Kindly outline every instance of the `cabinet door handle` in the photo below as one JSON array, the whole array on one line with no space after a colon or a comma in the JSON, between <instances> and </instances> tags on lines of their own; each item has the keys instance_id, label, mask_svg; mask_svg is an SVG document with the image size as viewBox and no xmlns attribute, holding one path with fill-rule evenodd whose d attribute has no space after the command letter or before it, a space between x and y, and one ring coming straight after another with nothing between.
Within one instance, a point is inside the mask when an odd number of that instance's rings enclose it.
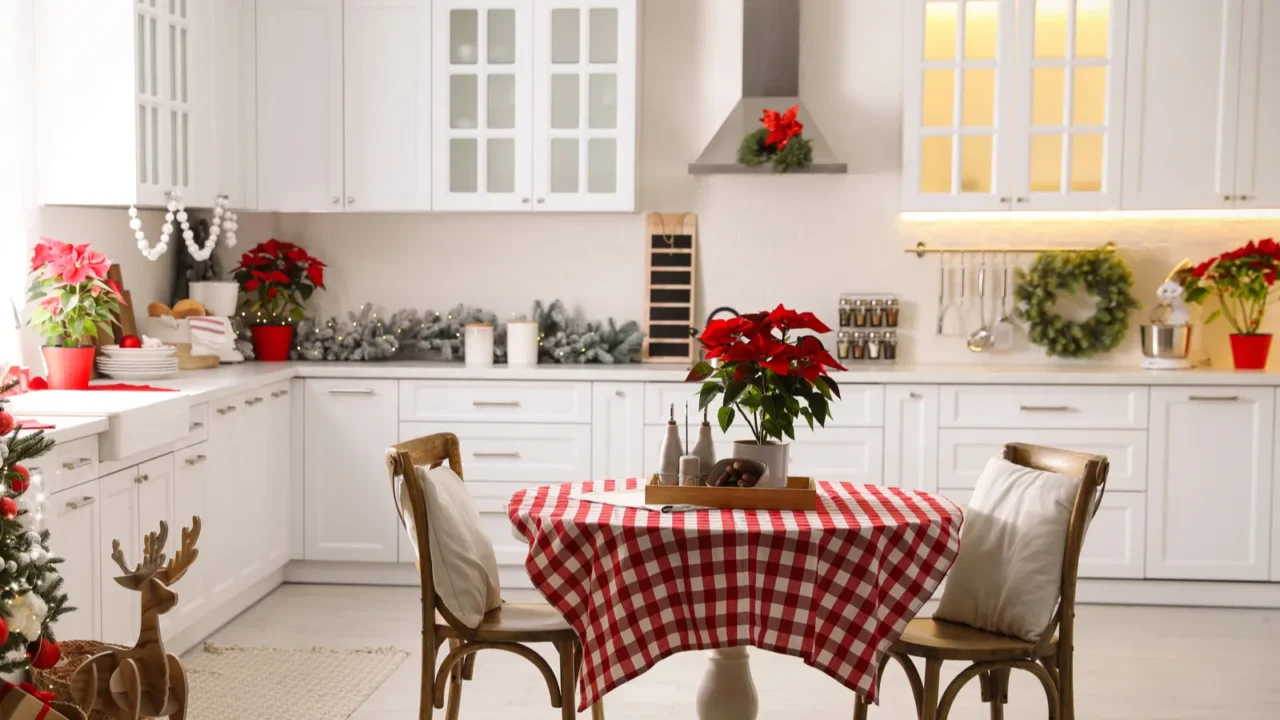
<instances>
[{"instance_id":1,"label":"cabinet door handle","mask_svg":"<svg viewBox=\"0 0 1280 720\"><path fill-rule=\"evenodd\" d=\"M280 391L279 390L280 396L285 396L289 395L290 391L288 389L284 389Z\"/></svg>"},{"instance_id":2,"label":"cabinet door handle","mask_svg":"<svg viewBox=\"0 0 1280 720\"><path fill-rule=\"evenodd\" d=\"M473 407L520 407L520 402L518 401L473 401Z\"/></svg>"},{"instance_id":3,"label":"cabinet door handle","mask_svg":"<svg viewBox=\"0 0 1280 720\"><path fill-rule=\"evenodd\" d=\"M140 485L150 480L149 474L143 474L135 478L135 483Z\"/></svg>"},{"instance_id":4,"label":"cabinet door handle","mask_svg":"<svg viewBox=\"0 0 1280 720\"><path fill-rule=\"evenodd\" d=\"M918 392L913 391L908 394L909 398L914 399L922 399L923 395Z\"/></svg>"},{"instance_id":5,"label":"cabinet door handle","mask_svg":"<svg viewBox=\"0 0 1280 720\"><path fill-rule=\"evenodd\" d=\"M75 470L89 465L93 462L91 458L79 458L77 461L64 463L62 467L66 470Z\"/></svg>"},{"instance_id":6,"label":"cabinet door handle","mask_svg":"<svg viewBox=\"0 0 1280 720\"><path fill-rule=\"evenodd\" d=\"M543 204L546 202L545 198L537 198L536 201L537 204Z\"/></svg>"},{"instance_id":7,"label":"cabinet door handle","mask_svg":"<svg viewBox=\"0 0 1280 720\"><path fill-rule=\"evenodd\" d=\"M192 422L189 426L189 431L193 432L197 430L205 428L205 423L201 422Z\"/></svg>"},{"instance_id":8,"label":"cabinet door handle","mask_svg":"<svg viewBox=\"0 0 1280 720\"><path fill-rule=\"evenodd\" d=\"M526 204L530 203L530 198L526 197L525 197L521 199L522 204Z\"/></svg>"},{"instance_id":9,"label":"cabinet door handle","mask_svg":"<svg viewBox=\"0 0 1280 720\"><path fill-rule=\"evenodd\" d=\"M331 199L331 203L336 205L340 203L341 201L340 197L338 196L333 196Z\"/></svg>"},{"instance_id":10,"label":"cabinet door handle","mask_svg":"<svg viewBox=\"0 0 1280 720\"><path fill-rule=\"evenodd\" d=\"M521 457L519 452L511 451L513 452L473 452L473 458L501 458L518 459Z\"/></svg>"},{"instance_id":11,"label":"cabinet door handle","mask_svg":"<svg viewBox=\"0 0 1280 720\"><path fill-rule=\"evenodd\" d=\"M92 505L96 502L96 498L87 496L78 501L68 501L66 504L66 508L73 511Z\"/></svg>"},{"instance_id":12,"label":"cabinet door handle","mask_svg":"<svg viewBox=\"0 0 1280 720\"><path fill-rule=\"evenodd\" d=\"M1003 196L998 199L1001 204L1009 204L1012 200L1012 196Z\"/></svg>"},{"instance_id":13,"label":"cabinet door handle","mask_svg":"<svg viewBox=\"0 0 1280 720\"><path fill-rule=\"evenodd\" d=\"M207 461L207 455L200 454L190 458L185 459L185 464L188 466L193 466L201 463Z\"/></svg>"},{"instance_id":14,"label":"cabinet door handle","mask_svg":"<svg viewBox=\"0 0 1280 720\"><path fill-rule=\"evenodd\" d=\"M358 388L346 389L338 388L336 389L329 389L327 394L343 394L366 395L370 395L374 394L374 390L371 388Z\"/></svg>"},{"instance_id":15,"label":"cabinet door handle","mask_svg":"<svg viewBox=\"0 0 1280 720\"><path fill-rule=\"evenodd\" d=\"M253 397L255 398L246 399L244 404L247 406L252 406L262 402L264 398L258 397Z\"/></svg>"},{"instance_id":16,"label":"cabinet door handle","mask_svg":"<svg viewBox=\"0 0 1280 720\"><path fill-rule=\"evenodd\" d=\"M1017 203L1028 203L1029 201L1029 197L1017 197L1016 200Z\"/></svg>"},{"instance_id":17,"label":"cabinet door handle","mask_svg":"<svg viewBox=\"0 0 1280 720\"><path fill-rule=\"evenodd\" d=\"M622 390L616 390L615 393L617 397L626 397L626 392Z\"/></svg>"},{"instance_id":18,"label":"cabinet door handle","mask_svg":"<svg viewBox=\"0 0 1280 720\"><path fill-rule=\"evenodd\" d=\"M225 415L236 411L237 407L233 405L224 408L220 408L215 411L220 415Z\"/></svg>"},{"instance_id":19,"label":"cabinet door handle","mask_svg":"<svg viewBox=\"0 0 1280 720\"><path fill-rule=\"evenodd\" d=\"M1232 195L1224 195L1223 200L1229 202L1236 198Z\"/></svg>"},{"instance_id":20,"label":"cabinet door handle","mask_svg":"<svg viewBox=\"0 0 1280 720\"><path fill-rule=\"evenodd\" d=\"M1038 405L1020 405L1019 408L1021 412L1068 412L1074 409L1070 406L1062 405L1058 406Z\"/></svg>"},{"instance_id":21,"label":"cabinet door handle","mask_svg":"<svg viewBox=\"0 0 1280 720\"><path fill-rule=\"evenodd\" d=\"M353 204L355 203L355 199L353 196L349 196L346 198L347 204Z\"/></svg>"},{"instance_id":22,"label":"cabinet door handle","mask_svg":"<svg viewBox=\"0 0 1280 720\"><path fill-rule=\"evenodd\" d=\"M1236 402L1240 400L1239 396L1211 396L1191 395L1188 399L1194 402Z\"/></svg>"},{"instance_id":23,"label":"cabinet door handle","mask_svg":"<svg viewBox=\"0 0 1280 720\"><path fill-rule=\"evenodd\" d=\"M1236 198L1241 201L1251 201L1255 199L1255 196L1249 195L1241 195Z\"/></svg>"}]
</instances>

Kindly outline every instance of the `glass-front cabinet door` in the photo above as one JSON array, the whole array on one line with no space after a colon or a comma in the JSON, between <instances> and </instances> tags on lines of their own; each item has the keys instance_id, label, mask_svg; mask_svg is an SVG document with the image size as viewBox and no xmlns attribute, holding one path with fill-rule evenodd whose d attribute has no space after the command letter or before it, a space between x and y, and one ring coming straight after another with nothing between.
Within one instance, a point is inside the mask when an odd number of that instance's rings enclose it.
<instances>
[{"instance_id":1,"label":"glass-front cabinet door","mask_svg":"<svg viewBox=\"0 0 1280 720\"><path fill-rule=\"evenodd\" d=\"M1017 105L1017 146L1014 151L1014 210L1098 209L1119 209L1121 197L1121 140L1124 94L1125 2L1109 0L1021 0L1019 6Z\"/></svg>"},{"instance_id":2,"label":"glass-front cabinet door","mask_svg":"<svg viewBox=\"0 0 1280 720\"><path fill-rule=\"evenodd\" d=\"M532 146L532 6L527 0L433 0L433 207L438 210L508 210L532 207L531 174Z\"/></svg>"},{"instance_id":3,"label":"glass-front cabinet door","mask_svg":"<svg viewBox=\"0 0 1280 720\"><path fill-rule=\"evenodd\" d=\"M904 210L1008 210L1012 201L1009 154L1013 146L1013 85L1015 61L1015 0L911 0L906 16L906 70L904 80Z\"/></svg>"},{"instance_id":4,"label":"glass-front cabinet door","mask_svg":"<svg viewBox=\"0 0 1280 720\"><path fill-rule=\"evenodd\" d=\"M630 211L635 209L636 95L636 0L536 0L534 7L534 187L535 211Z\"/></svg>"}]
</instances>

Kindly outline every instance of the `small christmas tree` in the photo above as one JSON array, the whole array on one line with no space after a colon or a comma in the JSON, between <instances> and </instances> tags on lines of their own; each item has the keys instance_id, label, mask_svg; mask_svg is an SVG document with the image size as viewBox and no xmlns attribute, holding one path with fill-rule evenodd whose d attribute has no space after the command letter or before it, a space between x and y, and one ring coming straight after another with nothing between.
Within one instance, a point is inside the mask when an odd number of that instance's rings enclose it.
<instances>
[{"instance_id":1,"label":"small christmas tree","mask_svg":"<svg viewBox=\"0 0 1280 720\"><path fill-rule=\"evenodd\" d=\"M16 382L0 388L0 673L16 673L31 667L46 670L55 664L61 654L51 627L62 615L75 609L69 606L57 566L63 560L49 551L49 531L42 527L44 499L40 476L31 476L24 463L47 453L55 444L39 430L22 435L15 420L5 409L3 395L17 386Z\"/></svg>"}]
</instances>

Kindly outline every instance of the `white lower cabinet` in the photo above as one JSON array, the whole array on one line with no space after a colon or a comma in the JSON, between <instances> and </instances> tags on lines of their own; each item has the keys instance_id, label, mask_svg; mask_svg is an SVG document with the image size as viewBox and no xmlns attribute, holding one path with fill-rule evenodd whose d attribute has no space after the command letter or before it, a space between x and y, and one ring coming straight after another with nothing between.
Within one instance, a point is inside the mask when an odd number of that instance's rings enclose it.
<instances>
[{"instance_id":1,"label":"white lower cabinet","mask_svg":"<svg viewBox=\"0 0 1280 720\"><path fill-rule=\"evenodd\" d=\"M305 429L304 452L305 531L304 552L306 560L396 562L401 534L384 462L385 449L398 442L398 382L393 380L310 380L305 381Z\"/></svg>"},{"instance_id":2,"label":"white lower cabinet","mask_svg":"<svg viewBox=\"0 0 1280 720\"><path fill-rule=\"evenodd\" d=\"M290 546L291 515L290 480L292 469L291 448L291 431L293 419L290 381L286 381L265 388L264 427L263 440L265 448L264 479L266 486L263 520L265 531L264 557L268 572L282 566L289 560Z\"/></svg>"},{"instance_id":3,"label":"white lower cabinet","mask_svg":"<svg viewBox=\"0 0 1280 720\"><path fill-rule=\"evenodd\" d=\"M989 459L1000 455L1005 443L1020 442L1107 456L1110 464L1106 490L1142 492L1147 488L1147 432L1140 430L997 429L943 429L938 434L938 487L949 489L973 489Z\"/></svg>"},{"instance_id":4,"label":"white lower cabinet","mask_svg":"<svg viewBox=\"0 0 1280 720\"><path fill-rule=\"evenodd\" d=\"M935 385L894 385L885 389L884 484L891 487L932 492L938 488L938 452L939 388Z\"/></svg>"},{"instance_id":5,"label":"white lower cabinet","mask_svg":"<svg viewBox=\"0 0 1280 720\"><path fill-rule=\"evenodd\" d=\"M1275 389L1253 387L1182 387L1152 389L1149 464L1152 480L1148 491L1146 576L1150 578L1202 580L1267 580L1271 572L1271 542Z\"/></svg>"},{"instance_id":6,"label":"white lower cabinet","mask_svg":"<svg viewBox=\"0 0 1280 720\"><path fill-rule=\"evenodd\" d=\"M229 398L211 404L210 429L209 436L202 527L201 554L196 564L203 564L206 591L210 605L215 607L230 599L238 590L238 561L235 535L240 523L241 502L229 489L229 484L239 471L238 449L236 445L237 429L241 407L237 398Z\"/></svg>"},{"instance_id":7,"label":"white lower cabinet","mask_svg":"<svg viewBox=\"0 0 1280 720\"><path fill-rule=\"evenodd\" d=\"M137 639L140 626L140 599L138 594L119 585L114 578L123 574L121 569L112 558L113 541L118 541L125 563L131 568L140 562L139 509L137 488L138 469L134 467L104 476L99 480L100 534L98 562L101 569L100 578L101 635L104 642L126 645L132 645Z\"/></svg>"},{"instance_id":8,"label":"white lower cabinet","mask_svg":"<svg viewBox=\"0 0 1280 720\"><path fill-rule=\"evenodd\" d=\"M97 482L90 482L50 495L45 514L50 535L50 549L65 560L58 568L70 605L78 609L61 617L56 628L59 637L70 639L99 639L101 635L99 608L100 584L99 549L101 545L99 486Z\"/></svg>"},{"instance_id":9,"label":"white lower cabinet","mask_svg":"<svg viewBox=\"0 0 1280 720\"><path fill-rule=\"evenodd\" d=\"M174 456L173 516L179 528L188 527L195 516L201 517L203 528L197 546L200 551L198 559L188 570L175 588L179 593L180 602L165 616L169 622L164 631L171 634L179 632L189 626L209 611L209 581L216 542L210 524L211 519L206 513L206 498L211 481L210 472L209 442L203 442L178 451Z\"/></svg>"},{"instance_id":10,"label":"white lower cabinet","mask_svg":"<svg viewBox=\"0 0 1280 720\"><path fill-rule=\"evenodd\" d=\"M1109 578L1140 579L1144 577L1146 537L1145 533L1146 495L1142 493L1107 491L1088 528L1080 559L1078 576L1088 578Z\"/></svg>"},{"instance_id":11,"label":"white lower cabinet","mask_svg":"<svg viewBox=\"0 0 1280 720\"><path fill-rule=\"evenodd\" d=\"M640 477L644 472L644 383L594 383L592 389L592 412L591 419L592 441L592 479L616 479Z\"/></svg>"}]
</instances>

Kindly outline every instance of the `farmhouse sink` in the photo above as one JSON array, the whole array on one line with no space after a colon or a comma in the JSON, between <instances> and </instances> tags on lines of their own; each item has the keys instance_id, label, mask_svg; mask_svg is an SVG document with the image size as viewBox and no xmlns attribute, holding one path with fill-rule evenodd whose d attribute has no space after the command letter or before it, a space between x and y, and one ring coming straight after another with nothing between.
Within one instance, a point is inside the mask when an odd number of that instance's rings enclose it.
<instances>
[{"instance_id":1,"label":"farmhouse sink","mask_svg":"<svg viewBox=\"0 0 1280 720\"><path fill-rule=\"evenodd\" d=\"M185 437L188 431L190 404L186 394L171 392L88 391L47 390L10 397L10 412L19 417L26 416L102 417L108 420L109 428L99 435L99 457L101 461L122 460L151 449L172 443Z\"/></svg>"}]
</instances>

